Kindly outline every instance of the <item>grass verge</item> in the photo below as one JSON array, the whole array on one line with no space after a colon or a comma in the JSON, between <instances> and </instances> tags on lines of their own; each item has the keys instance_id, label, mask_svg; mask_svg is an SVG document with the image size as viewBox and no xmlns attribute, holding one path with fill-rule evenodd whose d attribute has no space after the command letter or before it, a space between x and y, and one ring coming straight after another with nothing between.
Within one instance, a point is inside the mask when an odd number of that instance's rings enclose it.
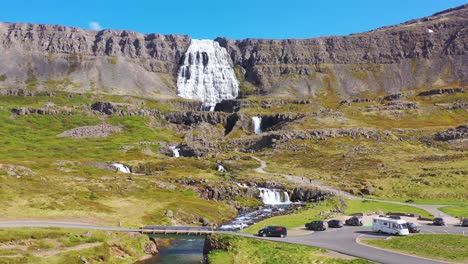
<instances>
[{"instance_id":1,"label":"grass verge","mask_svg":"<svg viewBox=\"0 0 468 264\"><path fill-rule=\"evenodd\" d=\"M434 259L457 262L468 263L468 236L448 234L419 234L405 237L397 237L387 240L366 240L365 243L371 245L403 252L423 257Z\"/></svg>"},{"instance_id":2,"label":"grass verge","mask_svg":"<svg viewBox=\"0 0 468 264\"><path fill-rule=\"evenodd\" d=\"M360 259L347 260L328 257L323 255L328 251L322 249L313 247L283 243L265 241L249 238L225 235L218 235L213 238L219 248L212 251L208 256L209 264L240 263L247 263L251 264L264 263L276 264L277 263L326 263L371 263L367 261Z\"/></svg>"}]
</instances>

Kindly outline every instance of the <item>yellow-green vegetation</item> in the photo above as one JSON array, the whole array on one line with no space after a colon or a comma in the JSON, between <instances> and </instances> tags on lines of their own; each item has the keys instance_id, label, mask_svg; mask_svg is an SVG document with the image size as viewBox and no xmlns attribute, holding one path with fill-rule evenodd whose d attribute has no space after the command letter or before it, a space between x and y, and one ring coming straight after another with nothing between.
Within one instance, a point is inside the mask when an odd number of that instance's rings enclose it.
<instances>
[{"instance_id":1,"label":"yellow-green vegetation","mask_svg":"<svg viewBox=\"0 0 468 264\"><path fill-rule=\"evenodd\" d=\"M210 201L200 198L195 191L174 183L161 182L161 179L192 179L199 178L220 179L215 173L214 163L187 158L173 159L159 153L160 144L180 142L182 138L167 126L164 121L151 117L132 116L122 117L117 116L101 117L77 111L72 115L38 115L12 116L9 109L16 107L42 107L47 102L52 101L55 105L68 106L93 102L97 99L79 95L68 98L62 93L52 97L45 96L27 97L2 97L0 101L0 146L0 180L1 184L0 197L5 202L0 205L0 218L5 219L79 219L83 221L116 225L119 221L128 226L139 226L143 224L195 224L202 215L214 223L220 223L233 217L236 212L233 207L224 203ZM106 123L122 127L123 131L104 138L72 138L56 137L67 129ZM135 175L129 176L98 168L93 165L97 162L120 162L137 167L155 159L160 166L161 171L152 171L149 176ZM98 97L117 101L128 100L124 98ZM165 215L169 209L174 213L172 217ZM139 142L151 142L143 145ZM149 104L163 104L153 102Z\"/></svg>"},{"instance_id":2,"label":"yellow-green vegetation","mask_svg":"<svg viewBox=\"0 0 468 264\"><path fill-rule=\"evenodd\" d=\"M73 229L45 228L16 228L14 229L0 229L0 263L32 263L37 264L48 263L81 263L86 260L92 263L133 263L145 254L144 247L146 243L151 243L147 236L138 234L115 233L95 230L90 231Z\"/></svg>"},{"instance_id":3,"label":"yellow-green vegetation","mask_svg":"<svg viewBox=\"0 0 468 264\"><path fill-rule=\"evenodd\" d=\"M391 212L396 213L410 213L423 216L428 218L432 216L426 211L422 209L406 205L394 204L390 203L380 202L366 200L360 201L362 200L346 200L347 208L345 212L346 214L363 213L370 213L374 212L379 213L386 214Z\"/></svg>"},{"instance_id":4,"label":"yellow-green vegetation","mask_svg":"<svg viewBox=\"0 0 468 264\"><path fill-rule=\"evenodd\" d=\"M428 258L463 263L468 263L468 236L448 234L418 234L404 237L396 237L386 240L365 240L365 243L375 246L403 252Z\"/></svg>"},{"instance_id":5,"label":"yellow-green vegetation","mask_svg":"<svg viewBox=\"0 0 468 264\"><path fill-rule=\"evenodd\" d=\"M290 140L283 145L276 143L276 150L266 149L261 158L269 162L267 171L289 173L308 178L319 179L327 183L358 194L363 187L371 187L373 196L377 197L402 200L429 201L436 204L453 204L468 200L466 180L467 154L463 150L463 144L459 145L452 143L434 141L434 133L468 123L468 116L465 109L452 109L446 108L456 102L467 102L468 93L449 94L438 96L417 96L418 90L407 93L405 100L412 101L419 105L418 109L388 110L377 110L385 106L375 94L365 96L372 102L353 103L349 106L340 106L335 95L321 94L319 99L314 100L316 109L320 107L331 109L330 113L309 115L284 126L282 130L292 130L345 128L368 128L378 131L380 139L343 137L312 140ZM276 108L262 110L265 111L271 110L274 115ZM300 106L302 111L307 111L306 106Z\"/></svg>"},{"instance_id":6,"label":"yellow-green vegetation","mask_svg":"<svg viewBox=\"0 0 468 264\"><path fill-rule=\"evenodd\" d=\"M455 217L461 217L468 218L468 206L446 206L448 207L444 207L438 208L442 211L446 213Z\"/></svg>"},{"instance_id":7,"label":"yellow-green vegetation","mask_svg":"<svg viewBox=\"0 0 468 264\"><path fill-rule=\"evenodd\" d=\"M326 250L313 247L266 241L262 241L250 238L225 235L216 235L213 239L219 245L225 249L216 249L209 254L208 259L210 264L222 264L227 263L252 264L269 263L273 264L288 263L301 263L305 264L322 263L355 263L371 263L361 259L348 260L338 259L328 256Z\"/></svg>"}]
</instances>

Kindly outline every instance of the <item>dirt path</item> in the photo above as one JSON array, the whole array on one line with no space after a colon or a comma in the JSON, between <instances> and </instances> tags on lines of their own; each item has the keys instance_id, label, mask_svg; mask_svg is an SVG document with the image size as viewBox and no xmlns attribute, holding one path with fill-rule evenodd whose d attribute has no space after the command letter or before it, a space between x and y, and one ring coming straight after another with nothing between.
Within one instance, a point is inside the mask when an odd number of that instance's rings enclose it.
<instances>
[{"instance_id":1,"label":"dirt path","mask_svg":"<svg viewBox=\"0 0 468 264\"><path fill-rule=\"evenodd\" d=\"M325 184L321 181L308 179L294 175L277 173L271 173L264 170L267 166L266 162L255 156L250 156L256 160L260 163L260 167L254 169L254 171L260 173L264 174L277 176L281 176L293 183L306 186L311 186L332 193L337 196L340 196L347 199L360 200L366 200L396 204L405 205L414 207L422 209L428 212L432 215L436 217L443 217L447 224L458 224L460 221L456 218L449 215L439 210L440 207L447 206L445 205L435 205L415 204L392 201L384 200L371 199L354 196L335 187L330 186Z\"/></svg>"}]
</instances>

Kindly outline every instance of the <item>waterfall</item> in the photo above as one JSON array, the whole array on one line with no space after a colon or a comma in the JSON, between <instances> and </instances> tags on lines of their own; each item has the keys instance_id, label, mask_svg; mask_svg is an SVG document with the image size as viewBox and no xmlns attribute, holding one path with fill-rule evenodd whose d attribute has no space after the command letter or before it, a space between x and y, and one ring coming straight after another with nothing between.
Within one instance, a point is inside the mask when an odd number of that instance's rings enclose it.
<instances>
[{"instance_id":1,"label":"waterfall","mask_svg":"<svg viewBox=\"0 0 468 264\"><path fill-rule=\"evenodd\" d=\"M261 134L263 132L261 128L261 126L262 118L257 116L256 116L252 117L252 119L254 128L254 132L257 134Z\"/></svg>"},{"instance_id":2,"label":"waterfall","mask_svg":"<svg viewBox=\"0 0 468 264\"><path fill-rule=\"evenodd\" d=\"M173 153L173 157L180 157L179 149L180 151L180 149L175 146L171 146L170 148L171 148Z\"/></svg>"},{"instance_id":3,"label":"waterfall","mask_svg":"<svg viewBox=\"0 0 468 264\"><path fill-rule=\"evenodd\" d=\"M218 165L218 170L217 168L218 172L226 172L226 170L222 165Z\"/></svg>"},{"instance_id":4,"label":"waterfall","mask_svg":"<svg viewBox=\"0 0 468 264\"><path fill-rule=\"evenodd\" d=\"M124 165L120 163L112 163L111 165L117 169L117 171L124 173L131 173L131 171L129 167Z\"/></svg>"},{"instance_id":5,"label":"waterfall","mask_svg":"<svg viewBox=\"0 0 468 264\"><path fill-rule=\"evenodd\" d=\"M183 64L179 69L177 79L178 96L189 99L193 99L202 101L204 106L202 109L213 111L215 105L223 100L234 99L238 96L239 88L239 84L237 80L233 69L231 65L231 60L226 49L220 46L218 42L211 40L204 40L192 39L184 58Z\"/></svg>"},{"instance_id":6,"label":"waterfall","mask_svg":"<svg viewBox=\"0 0 468 264\"><path fill-rule=\"evenodd\" d=\"M283 193L284 197L281 197L281 192L278 190L274 190L266 188L257 188L260 192L260 197L262 198L262 202L267 205L276 205L287 204L291 204L291 202L288 193L286 192Z\"/></svg>"}]
</instances>

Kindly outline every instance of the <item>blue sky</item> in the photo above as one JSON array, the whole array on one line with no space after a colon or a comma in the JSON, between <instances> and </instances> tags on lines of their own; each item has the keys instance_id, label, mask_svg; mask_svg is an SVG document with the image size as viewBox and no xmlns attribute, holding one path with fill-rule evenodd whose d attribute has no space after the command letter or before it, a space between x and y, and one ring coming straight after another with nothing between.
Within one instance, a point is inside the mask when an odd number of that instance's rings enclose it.
<instances>
[{"instance_id":1,"label":"blue sky","mask_svg":"<svg viewBox=\"0 0 468 264\"><path fill-rule=\"evenodd\" d=\"M111 1L87 0L75 1L29 0L1 0L0 21L9 22L24 22L56 24L86 28L101 28L126 29L146 33L187 34L194 38L213 38L220 36L236 39L249 38L304 38L329 35L342 35L370 30L378 27L400 23L411 19L430 15L439 11L467 3L460 0L344 0L285 0L281 1L273 0L268 1L264 0L178 0L128 1L115 0Z\"/></svg>"}]
</instances>

